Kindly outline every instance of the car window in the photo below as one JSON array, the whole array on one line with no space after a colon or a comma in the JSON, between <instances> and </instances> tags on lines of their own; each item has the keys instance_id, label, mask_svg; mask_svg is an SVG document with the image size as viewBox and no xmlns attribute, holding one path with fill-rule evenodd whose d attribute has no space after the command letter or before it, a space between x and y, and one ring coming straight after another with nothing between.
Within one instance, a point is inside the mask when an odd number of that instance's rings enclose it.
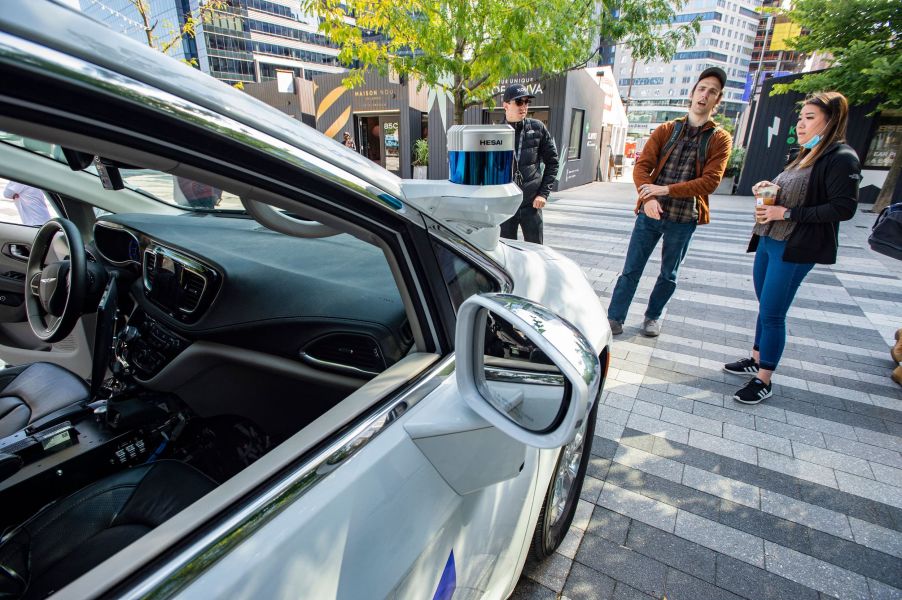
<instances>
[{"instance_id":1,"label":"car window","mask_svg":"<svg viewBox=\"0 0 902 600\"><path fill-rule=\"evenodd\" d=\"M455 310L462 304L465 299L474 294L485 293L495 291L497 286L493 280L480 270L445 246L433 240L434 251L438 260L444 281L446 285Z\"/></svg>"},{"instance_id":2,"label":"car window","mask_svg":"<svg viewBox=\"0 0 902 600\"><path fill-rule=\"evenodd\" d=\"M2 190L2 201L0 201L0 221L5 223L25 225L36 227L41 226L47 221L60 215L43 190L23 183L0 178L0 190Z\"/></svg>"},{"instance_id":3,"label":"car window","mask_svg":"<svg viewBox=\"0 0 902 600\"><path fill-rule=\"evenodd\" d=\"M190 210L207 211L244 211L238 196L234 194L194 180L151 169L130 169L120 168L119 172L126 188L165 203ZM16 146L47 157L59 162L66 164L66 159L60 146L0 131L0 142ZM90 165L82 171L99 177L95 165Z\"/></svg>"}]
</instances>

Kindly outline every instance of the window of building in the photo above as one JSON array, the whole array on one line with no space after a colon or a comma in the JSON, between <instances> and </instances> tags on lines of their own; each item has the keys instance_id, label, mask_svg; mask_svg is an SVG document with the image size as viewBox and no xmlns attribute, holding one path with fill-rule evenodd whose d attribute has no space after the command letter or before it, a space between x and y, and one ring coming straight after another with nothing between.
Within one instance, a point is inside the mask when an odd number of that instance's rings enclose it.
<instances>
[{"instance_id":1,"label":"window of building","mask_svg":"<svg viewBox=\"0 0 902 600\"><path fill-rule=\"evenodd\" d=\"M585 110L579 109L572 109L570 133L567 155L568 160L573 159L579 159L581 156L583 126Z\"/></svg>"}]
</instances>

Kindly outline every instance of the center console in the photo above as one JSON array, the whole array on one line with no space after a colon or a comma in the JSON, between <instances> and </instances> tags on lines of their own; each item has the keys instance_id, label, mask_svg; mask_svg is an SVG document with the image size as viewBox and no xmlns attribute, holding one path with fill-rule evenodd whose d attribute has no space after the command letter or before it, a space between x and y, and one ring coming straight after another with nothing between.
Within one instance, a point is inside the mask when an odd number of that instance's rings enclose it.
<instances>
[{"instance_id":1,"label":"center console","mask_svg":"<svg viewBox=\"0 0 902 600\"><path fill-rule=\"evenodd\" d=\"M115 360L128 374L145 381L154 376L188 346L188 341L145 314L134 314L127 325L117 338L115 345Z\"/></svg>"}]
</instances>

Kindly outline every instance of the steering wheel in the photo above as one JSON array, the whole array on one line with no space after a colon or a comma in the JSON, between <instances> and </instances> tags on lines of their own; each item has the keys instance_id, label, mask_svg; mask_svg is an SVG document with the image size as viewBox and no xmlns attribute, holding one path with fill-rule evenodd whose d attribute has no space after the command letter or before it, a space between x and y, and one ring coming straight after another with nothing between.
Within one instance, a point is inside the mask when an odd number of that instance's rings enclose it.
<instances>
[{"instance_id":1,"label":"steering wheel","mask_svg":"<svg viewBox=\"0 0 902 600\"><path fill-rule=\"evenodd\" d=\"M38 231L32 245L27 264L26 273L27 290L25 296L26 313L31 330L40 340L51 343L58 342L70 334L82 313L87 285L86 256L81 235L74 223L64 218L55 218L46 222ZM45 264L53 239L59 232L65 237L69 250L69 259Z\"/></svg>"}]
</instances>

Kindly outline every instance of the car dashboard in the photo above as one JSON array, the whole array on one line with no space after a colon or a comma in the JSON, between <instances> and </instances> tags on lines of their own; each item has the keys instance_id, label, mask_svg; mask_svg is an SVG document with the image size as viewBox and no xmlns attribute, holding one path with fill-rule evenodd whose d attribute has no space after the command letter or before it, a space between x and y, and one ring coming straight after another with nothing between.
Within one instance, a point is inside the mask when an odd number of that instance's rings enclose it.
<instances>
[{"instance_id":1,"label":"car dashboard","mask_svg":"<svg viewBox=\"0 0 902 600\"><path fill-rule=\"evenodd\" d=\"M150 380L192 343L202 340L287 358L316 368L362 378L371 378L401 358L413 343L400 295L381 249L345 234L317 239L294 238L267 229L244 216L119 214L103 216L94 226L94 249L111 270L118 270L134 305L128 312L127 327L119 327L116 359L129 368L138 381Z\"/></svg>"}]
</instances>

